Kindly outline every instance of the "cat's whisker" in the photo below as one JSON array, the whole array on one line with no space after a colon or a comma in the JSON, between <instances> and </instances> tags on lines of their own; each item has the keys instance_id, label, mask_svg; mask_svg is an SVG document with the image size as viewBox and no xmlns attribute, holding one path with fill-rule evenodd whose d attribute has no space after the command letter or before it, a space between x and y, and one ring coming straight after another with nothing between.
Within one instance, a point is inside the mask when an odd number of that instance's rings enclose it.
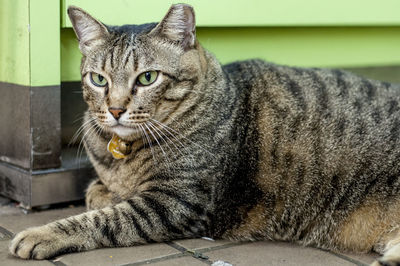
<instances>
[{"instance_id":1,"label":"cat's whisker","mask_svg":"<svg viewBox=\"0 0 400 266\"><path fill-rule=\"evenodd\" d=\"M84 149L84 143L86 136L87 135L88 135L90 131L94 128L94 125L92 125L86 130L85 131L85 132L81 139L79 143L77 154L77 160L80 166L80 162Z\"/></svg>"},{"instance_id":2,"label":"cat's whisker","mask_svg":"<svg viewBox=\"0 0 400 266\"><path fill-rule=\"evenodd\" d=\"M170 132L167 131L167 129L161 127L157 127L158 130L170 141L182 156L182 158L186 161L188 165L192 165L195 161L194 156L187 152L186 147L175 135ZM170 135L180 144L181 144L182 148L178 147L172 139L171 140L165 132L164 134L164 129ZM184 153L185 151L186 153L186 154ZM156 126L155 124L154 126ZM183 152L182 150L183 148Z\"/></svg>"},{"instance_id":3,"label":"cat's whisker","mask_svg":"<svg viewBox=\"0 0 400 266\"><path fill-rule=\"evenodd\" d=\"M161 150L165 159L168 161L168 157L167 157L165 152L158 140L157 138L149 127L146 122L144 124L145 126L153 137L157 143Z\"/></svg>"},{"instance_id":4,"label":"cat's whisker","mask_svg":"<svg viewBox=\"0 0 400 266\"><path fill-rule=\"evenodd\" d=\"M93 126L90 130L90 131L86 137L83 138L87 139L92 138L92 135L96 134L100 134L104 131L104 127L102 125L98 124L93 124ZM81 152L79 158L79 164L81 160L81 158L82 156L84 151L84 147L82 147Z\"/></svg>"},{"instance_id":5,"label":"cat's whisker","mask_svg":"<svg viewBox=\"0 0 400 266\"><path fill-rule=\"evenodd\" d=\"M175 143L167 134L165 134L163 130L166 130L163 128L159 128L155 125L149 121L149 123L155 127L165 138L167 138L168 141L172 143L172 144L181 155L186 159L186 157L184 153L182 151ZM168 133L175 138L181 144L184 149L186 147L173 135L170 134L172 133ZM171 150L172 152L172 149Z\"/></svg>"},{"instance_id":6,"label":"cat's whisker","mask_svg":"<svg viewBox=\"0 0 400 266\"><path fill-rule=\"evenodd\" d=\"M85 117L85 115L84 115L80 117L79 117L72 122L73 124L79 121L84 119Z\"/></svg>"},{"instance_id":7,"label":"cat's whisker","mask_svg":"<svg viewBox=\"0 0 400 266\"><path fill-rule=\"evenodd\" d=\"M186 146L181 142L179 138L178 138L166 127L160 122L154 119L152 119L153 121L157 123L161 126L160 130L162 129L164 130L177 141L180 146L182 146L182 149L180 149L177 147L178 149L184 157L186 161L189 165L193 163L195 159L193 155L188 152L187 151ZM185 154L180 150L182 150L187 154ZM174 143L173 141L172 143Z\"/></svg>"},{"instance_id":8,"label":"cat's whisker","mask_svg":"<svg viewBox=\"0 0 400 266\"><path fill-rule=\"evenodd\" d=\"M79 143L77 151L76 160L78 164L79 169L80 167L80 158L81 150L83 150L83 146L82 146L85 134L87 134L89 130L94 126L90 124L89 123L88 129L85 129L85 132L82 137Z\"/></svg>"},{"instance_id":9,"label":"cat's whisker","mask_svg":"<svg viewBox=\"0 0 400 266\"><path fill-rule=\"evenodd\" d=\"M140 132L143 144L144 148L146 145L146 141L144 135L140 126L141 125L135 124L134 123L135 126L139 131Z\"/></svg>"},{"instance_id":10,"label":"cat's whisker","mask_svg":"<svg viewBox=\"0 0 400 266\"><path fill-rule=\"evenodd\" d=\"M216 156L213 153L206 149L206 147L195 142L186 137L172 128L160 122L162 125L168 128L177 134L181 136L186 140L195 145L201 149L214 157ZM168 115L168 117L177 123L178 123L175 119Z\"/></svg>"},{"instance_id":11,"label":"cat's whisker","mask_svg":"<svg viewBox=\"0 0 400 266\"><path fill-rule=\"evenodd\" d=\"M149 145L152 155L154 161L157 162L156 158L155 157L153 149L151 143L151 141L146 131L142 125L138 124L138 125L141 129L145 136Z\"/></svg>"},{"instance_id":12,"label":"cat's whisker","mask_svg":"<svg viewBox=\"0 0 400 266\"><path fill-rule=\"evenodd\" d=\"M92 124L91 124L94 120L95 122L95 118L90 118L89 120L84 123L78 131L80 133L82 133L86 130L92 126L94 125Z\"/></svg>"},{"instance_id":13,"label":"cat's whisker","mask_svg":"<svg viewBox=\"0 0 400 266\"><path fill-rule=\"evenodd\" d=\"M171 136L175 139L178 144L183 148L179 149L182 151L182 150L186 153L186 157L190 157L190 160L192 160L194 159L193 155L187 152L187 150L186 146L174 133L169 130L167 126L158 121L154 119L152 119L152 121L158 123L159 127L160 125L163 130L164 130ZM182 135L178 133L178 135L183 137Z\"/></svg>"},{"instance_id":14,"label":"cat's whisker","mask_svg":"<svg viewBox=\"0 0 400 266\"><path fill-rule=\"evenodd\" d=\"M157 128L154 124L149 121L147 121L148 125L153 128L156 133L162 140L167 146L176 160L177 156L174 152L173 150L165 139L160 133L161 132L164 136L164 133L158 129ZM178 150L179 152L179 149Z\"/></svg>"},{"instance_id":15,"label":"cat's whisker","mask_svg":"<svg viewBox=\"0 0 400 266\"><path fill-rule=\"evenodd\" d=\"M186 146L172 133L168 130L169 129L163 126L165 125L163 125L158 121L154 119L150 119L153 121L157 123L161 126L162 126L162 130L163 129L171 136L181 145L184 150L186 149Z\"/></svg>"},{"instance_id":16,"label":"cat's whisker","mask_svg":"<svg viewBox=\"0 0 400 266\"><path fill-rule=\"evenodd\" d=\"M156 122L160 125L166 129L168 129L172 131L176 134L180 136L184 139L195 145L212 156L215 157L216 157L213 153L207 150L206 148L199 144L189 139L180 133L170 127L154 119L151 119L151 120ZM174 121L177 122L177 121L172 118L173 117L167 116L170 118Z\"/></svg>"},{"instance_id":17,"label":"cat's whisker","mask_svg":"<svg viewBox=\"0 0 400 266\"><path fill-rule=\"evenodd\" d=\"M80 167L80 162L84 149L84 144L86 137L89 137L96 129L96 124L89 124L89 128L86 131L82 137L78 147L77 157L79 165Z\"/></svg>"},{"instance_id":18,"label":"cat's whisker","mask_svg":"<svg viewBox=\"0 0 400 266\"><path fill-rule=\"evenodd\" d=\"M97 125L97 129L96 133L99 135L101 135L104 131L104 126L103 126L100 124Z\"/></svg>"},{"instance_id":19,"label":"cat's whisker","mask_svg":"<svg viewBox=\"0 0 400 266\"><path fill-rule=\"evenodd\" d=\"M70 143L70 145L74 142L76 141L79 136L80 135L84 132L90 130L90 129L93 125L90 123L95 120L93 119L95 118L91 118L83 124L78 130L75 134L73 138ZM80 157L80 152L82 144L83 138L84 137L82 137L79 143L77 151L76 159L78 162L79 165ZM82 149L83 151L83 146Z\"/></svg>"},{"instance_id":20,"label":"cat's whisker","mask_svg":"<svg viewBox=\"0 0 400 266\"><path fill-rule=\"evenodd\" d=\"M82 134L86 128L86 127L90 126L90 123L95 119L91 119L93 120L88 121L80 127L74 135L71 141L71 143L76 141L80 134Z\"/></svg>"},{"instance_id":21,"label":"cat's whisker","mask_svg":"<svg viewBox=\"0 0 400 266\"><path fill-rule=\"evenodd\" d=\"M80 136L84 129L86 125L86 123L82 125L78 128L78 129L74 134L68 144L68 146L70 146L74 144L77 140L79 136Z\"/></svg>"},{"instance_id":22,"label":"cat's whisker","mask_svg":"<svg viewBox=\"0 0 400 266\"><path fill-rule=\"evenodd\" d=\"M80 134L84 131L85 127L93 121L96 119L92 117L93 118L89 118L89 120L82 124L75 133L71 139L68 145L70 146L71 145L76 141Z\"/></svg>"}]
</instances>

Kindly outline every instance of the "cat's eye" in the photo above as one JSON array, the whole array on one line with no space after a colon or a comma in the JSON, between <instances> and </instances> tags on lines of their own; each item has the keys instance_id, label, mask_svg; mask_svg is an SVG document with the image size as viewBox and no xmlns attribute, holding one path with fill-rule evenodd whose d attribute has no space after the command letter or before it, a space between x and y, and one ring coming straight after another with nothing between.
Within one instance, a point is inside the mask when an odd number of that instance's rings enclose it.
<instances>
[{"instance_id":1,"label":"cat's eye","mask_svg":"<svg viewBox=\"0 0 400 266\"><path fill-rule=\"evenodd\" d=\"M107 81L105 77L97 73L92 72L91 74L90 72L90 79L93 85L97 86L98 87L103 87L107 85Z\"/></svg>"},{"instance_id":2,"label":"cat's eye","mask_svg":"<svg viewBox=\"0 0 400 266\"><path fill-rule=\"evenodd\" d=\"M151 84L154 83L157 78L158 74L158 72L156 71L148 71L143 73L138 76L137 81L136 83L139 85L146 86Z\"/></svg>"}]
</instances>

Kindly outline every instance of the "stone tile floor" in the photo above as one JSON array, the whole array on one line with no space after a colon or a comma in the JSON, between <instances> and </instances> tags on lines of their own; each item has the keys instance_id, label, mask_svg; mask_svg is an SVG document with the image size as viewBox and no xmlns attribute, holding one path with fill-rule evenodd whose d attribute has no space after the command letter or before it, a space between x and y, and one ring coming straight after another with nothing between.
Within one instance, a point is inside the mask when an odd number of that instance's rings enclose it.
<instances>
[{"instance_id":1,"label":"stone tile floor","mask_svg":"<svg viewBox=\"0 0 400 266\"><path fill-rule=\"evenodd\" d=\"M154 244L125 248L108 248L79 253L67 254L50 260L40 261L26 261L18 259L8 254L8 247L10 240L14 234L28 227L39 225L58 219L83 212L85 209L81 202L69 205L54 206L48 209L37 210L27 213L17 207L15 203L0 197L0 265L8 266L21 265L56 265L60 266L71 265L125 265L159 265L175 265L179 266L212 265L218 266L241 265L368 265L378 256L374 254L361 255L337 253L281 242L272 242L268 241L239 243L221 240L214 241L203 239L178 240L167 243Z\"/></svg>"}]
</instances>

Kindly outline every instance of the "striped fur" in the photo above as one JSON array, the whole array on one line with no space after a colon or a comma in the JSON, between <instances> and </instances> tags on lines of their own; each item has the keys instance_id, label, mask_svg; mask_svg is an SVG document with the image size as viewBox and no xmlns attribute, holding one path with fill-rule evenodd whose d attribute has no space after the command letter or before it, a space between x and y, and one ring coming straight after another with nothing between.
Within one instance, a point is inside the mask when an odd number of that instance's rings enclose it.
<instances>
[{"instance_id":1,"label":"striped fur","mask_svg":"<svg viewBox=\"0 0 400 266\"><path fill-rule=\"evenodd\" d=\"M258 60L237 62L223 66L193 38L194 13L189 5L174 5L161 23L116 27L103 25L78 8L70 7L69 13L78 37L82 34L80 27L90 24L92 29L97 27L96 41L85 40L81 67L83 94L89 108L85 115L83 142L99 178L88 187L86 200L89 212L21 232L12 242L10 253L22 258L43 259L67 252L73 252L103 247L116 247L204 236L242 240L270 239L291 241L328 249L361 252L389 250L381 261L398 261L400 213L400 107L400 89L394 85L366 79L338 70L296 68L277 65ZM115 160L105 147L113 134L120 134L110 126L110 114L107 109L115 106L128 109L119 119L131 128L131 133L119 136L132 143L132 153L124 159ZM135 80L139 74L151 70L159 71L158 81L146 87L136 85ZM88 79L90 72L100 73L110 82L106 88L95 88Z\"/></svg>"}]
</instances>

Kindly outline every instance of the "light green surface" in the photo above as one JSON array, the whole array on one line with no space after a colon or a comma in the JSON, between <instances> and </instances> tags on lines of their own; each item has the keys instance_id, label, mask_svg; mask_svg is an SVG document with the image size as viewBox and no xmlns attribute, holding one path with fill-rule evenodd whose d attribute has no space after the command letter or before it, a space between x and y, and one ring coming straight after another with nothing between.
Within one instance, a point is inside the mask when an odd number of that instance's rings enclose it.
<instances>
[{"instance_id":1,"label":"light green surface","mask_svg":"<svg viewBox=\"0 0 400 266\"><path fill-rule=\"evenodd\" d=\"M400 27L301 27L297 28L279 27L233 28L202 28L197 29L198 38L203 45L214 54L223 63L252 58L260 58L277 63L284 64L302 66L345 67L400 65ZM71 81L80 80L79 66L80 62L80 55L77 41L72 29L62 29L61 33L62 81Z\"/></svg>"},{"instance_id":2,"label":"light green surface","mask_svg":"<svg viewBox=\"0 0 400 266\"><path fill-rule=\"evenodd\" d=\"M275 27L273 28L236 28L202 29L198 31L199 38L205 47L211 51L223 62L259 57L276 63L301 66L346 67L390 65L400 64L400 27L371 28L363 27L301 27L297 28Z\"/></svg>"},{"instance_id":3,"label":"light green surface","mask_svg":"<svg viewBox=\"0 0 400 266\"><path fill-rule=\"evenodd\" d=\"M5 82L28 86L37 86L56 85L60 83L60 14L59 1L51 0L0 0L0 81Z\"/></svg>"},{"instance_id":4,"label":"light green surface","mask_svg":"<svg viewBox=\"0 0 400 266\"><path fill-rule=\"evenodd\" d=\"M363 1L349 0L324 1L316 0L301 1L295 0L267 1L258 0L236 1L221 0L215 1L207 0L197 1L184 1L195 6L198 25L197 33L200 41L207 49L214 53L222 63L251 58L261 58L277 63L302 66L352 67L367 66L400 65L400 0ZM172 2L181 1L149 0L115 0L111 2L99 0L0 0L0 81L35 86L56 85L63 81L75 81L80 79L79 71L80 55L75 37L66 16L67 5L74 4L87 10L106 23L113 24L136 24L160 20ZM375 25L370 28L365 25Z\"/></svg>"},{"instance_id":5,"label":"light green surface","mask_svg":"<svg viewBox=\"0 0 400 266\"><path fill-rule=\"evenodd\" d=\"M29 85L30 81L29 62L29 5L27 0L0 0L0 81L14 83L22 85Z\"/></svg>"},{"instance_id":6,"label":"light green surface","mask_svg":"<svg viewBox=\"0 0 400 266\"><path fill-rule=\"evenodd\" d=\"M31 86L39 86L56 85L60 83L60 15L59 1L51 0L30 0L30 18L31 38L30 42L31 70Z\"/></svg>"},{"instance_id":7,"label":"light green surface","mask_svg":"<svg viewBox=\"0 0 400 266\"><path fill-rule=\"evenodd\" d=\"M339 26L357 26L400 25L400 0L297 0L187 0L183 1L175 0L148 0L144 1L122 0L105 1L95 0L62 0L63 4L62 21L62 27L72 27L67 17L66 8L70 5L76 5L86 10L105 23L118 25L135 23L139 24L147 22L159 21L164 15L171 4L184 2L190 4L195 8L198 25L215 27L226 26Z\"/></svg>"},{"instance_id":8,"label":"light green surface","mask_svg":"<svg viewBox=\"0 0 400 266\"><path fill-rule=\"evenodd\" d=\"M80 80L80 66L81 54L78 47L78 42L75 34L72 29L62 29L61 32L61 81L76 81Z\"/></svg>"}]
</instances>

